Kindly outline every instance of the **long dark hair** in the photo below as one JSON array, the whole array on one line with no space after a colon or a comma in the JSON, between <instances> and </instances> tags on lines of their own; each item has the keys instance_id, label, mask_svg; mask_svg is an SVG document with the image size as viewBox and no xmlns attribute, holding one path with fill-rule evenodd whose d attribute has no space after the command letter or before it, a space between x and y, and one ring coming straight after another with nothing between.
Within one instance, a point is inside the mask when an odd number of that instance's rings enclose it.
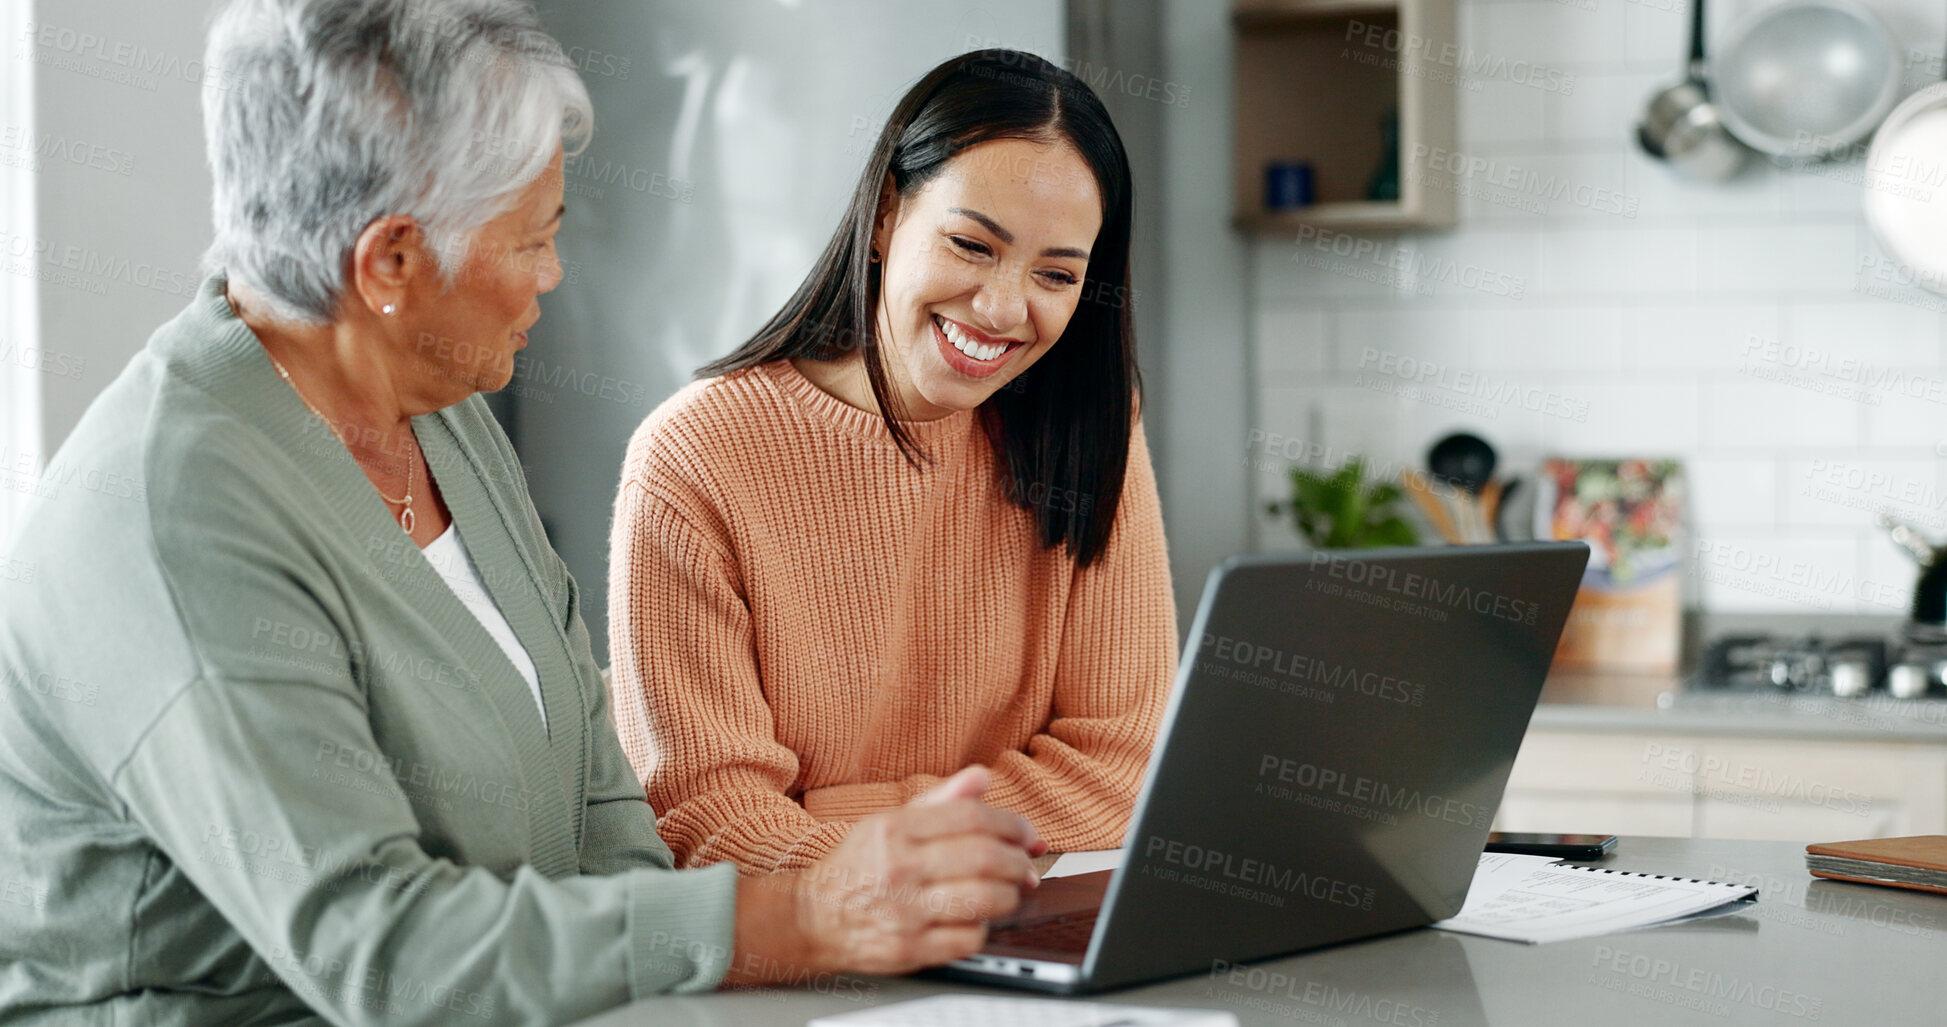
<instances>
[{"instance_id":1,"label":"long dark hair","mask_svg":"<svg viewBox=\"0 0 1947 1027\"><path fill-rule=\"evenodd\" d=\"M1004 492L1015 505L1034 513L1044 547L1066 546L1080 566L1099 558L1109 539L1120 501L1140 384L1128 298L1133 185L1125 150L1099 98L1078 77L1032 54L991 48L953 57L932 70L902 97L877 140L843 219L805 281L781 309L742 347L699 370L698 377L715 376L784 358L837 359L854 349L862 351L871 389L896 445L915 467L927 458L899 420L901 411L881 359L874 314L878 301L877 266L868 259L888 174L899 197L909 197L938 175L960 150L998 138L1071 144L1092 170L1104 203L1103 221L1091 253L1080 301L1060 340L1033 365L983 403L979 412L987 437L1001 457Z\"/></svg>"}]
</instances>

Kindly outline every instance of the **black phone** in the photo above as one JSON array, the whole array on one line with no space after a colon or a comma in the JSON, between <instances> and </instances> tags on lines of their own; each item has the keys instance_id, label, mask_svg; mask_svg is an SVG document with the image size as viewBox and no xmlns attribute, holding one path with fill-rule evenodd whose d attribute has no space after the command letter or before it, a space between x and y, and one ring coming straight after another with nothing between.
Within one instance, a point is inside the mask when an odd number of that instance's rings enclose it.
<instances>
[{"instance_id":1,"label":"black phone","mask_svg":"<svg viewBox=\"0 0 1947 1027\"><path fill-rule=\"evenodd\" d=\"M1615 849L1618 839L1613 835L1494 832L1489 835L1484 851L1488 852L1543 855L1557 858L1590 860L1602 858Z\"/></svg>"}]
</instances>

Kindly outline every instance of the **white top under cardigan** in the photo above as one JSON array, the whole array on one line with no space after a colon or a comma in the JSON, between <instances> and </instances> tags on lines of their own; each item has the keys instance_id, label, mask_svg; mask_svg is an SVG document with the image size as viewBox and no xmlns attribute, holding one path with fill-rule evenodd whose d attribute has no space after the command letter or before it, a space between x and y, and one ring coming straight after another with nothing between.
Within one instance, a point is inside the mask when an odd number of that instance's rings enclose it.
<instances>
[{"instance_id":1,"label":"white top under cardigan","mask_svg":"<svg viewBox=\"0 0 1947 1027\"><path fill-rule=\"evenodd\" d=\"M421 551L439 575L500 647L528 685L541 712L544 728L547 720L535 665L488 591L456 527L450 523L446 530Z\"/></svg>"}]
</instances>

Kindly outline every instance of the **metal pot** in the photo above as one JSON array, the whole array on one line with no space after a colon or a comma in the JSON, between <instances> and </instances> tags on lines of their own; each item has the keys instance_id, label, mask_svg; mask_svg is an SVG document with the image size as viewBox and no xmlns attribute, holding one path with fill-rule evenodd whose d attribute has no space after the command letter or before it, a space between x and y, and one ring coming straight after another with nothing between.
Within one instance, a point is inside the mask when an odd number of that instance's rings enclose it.
<instances>
[{"instance_id":1,"label":"metal pot","mask_svg":"<svg viewBox=\"0 0 1947 1027\"><path fill-rule=\"evenodd\" d=\"M1897 39L1878 16L1853 0L1788 0L1750 12L1735 22L1719 43L1709 69L1721 115L1730 132L1751 148L1787 162L1810 162L1842 153L1867 138L1899 101L1902 89L1902 57Z\"/></svg>"},{"instance_id":2,"label":"metal pot","mask_svg":"<svg viewBox=\"0 0 1947 1027\"><path fill-rule=\"evenodd\" d=\"M1704 47L1704 0L1694 0L1685 80L1654 95L1637 126L1637 141L1644 151L1692 178L1711 180L1727 178L1743 165L1748 151L1730 135L1711 100L1705 74Z\"/></svg>"}]
</instances>

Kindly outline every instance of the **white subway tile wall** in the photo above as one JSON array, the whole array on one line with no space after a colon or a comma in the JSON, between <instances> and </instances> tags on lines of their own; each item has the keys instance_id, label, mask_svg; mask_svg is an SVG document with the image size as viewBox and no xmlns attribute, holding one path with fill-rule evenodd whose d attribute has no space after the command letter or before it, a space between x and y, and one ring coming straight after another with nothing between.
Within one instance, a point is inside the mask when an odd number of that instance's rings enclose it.
<instances>
[{"instance_id":1,"label":"white subway tile wall","mask_svg":"<svg viewBox=\"0 0 1947 1027\"><path fill-rule=\"evenodd\" d=\"M1871 237L1862 217L1862 160L1791 170L1756 159L1739 179L1718 185L1689 182L1635 149L1632 127L1649 94L1679 76L1689 15L1686 0L1459 0L1459 153L1402 155L1406 174L1432 160L1461 161L1462 225L1449 232L1265 238L1254 243L1254 431L1246 449L1262 499L1280 498L1291 463L1336 464L1355 454L1388 471L1421 464L1428 444L1449 430L1473 430L1498 446L1504 467L1528 477L1544 455L1679 457L1691 475L1689 595L1710 610L1901 614L1915 569L1873 525L1882 510L1947 537L1947 299L1903 283L1900 270ZM1867 0L1901 40L1909 90L1940 80L1947 13L1937 2ZM1297 544L1289 524L1260 513L1256 540L1269 550ZM1713 37L1759 1L1712 6Z\"/></svg>"}]
</instances>

